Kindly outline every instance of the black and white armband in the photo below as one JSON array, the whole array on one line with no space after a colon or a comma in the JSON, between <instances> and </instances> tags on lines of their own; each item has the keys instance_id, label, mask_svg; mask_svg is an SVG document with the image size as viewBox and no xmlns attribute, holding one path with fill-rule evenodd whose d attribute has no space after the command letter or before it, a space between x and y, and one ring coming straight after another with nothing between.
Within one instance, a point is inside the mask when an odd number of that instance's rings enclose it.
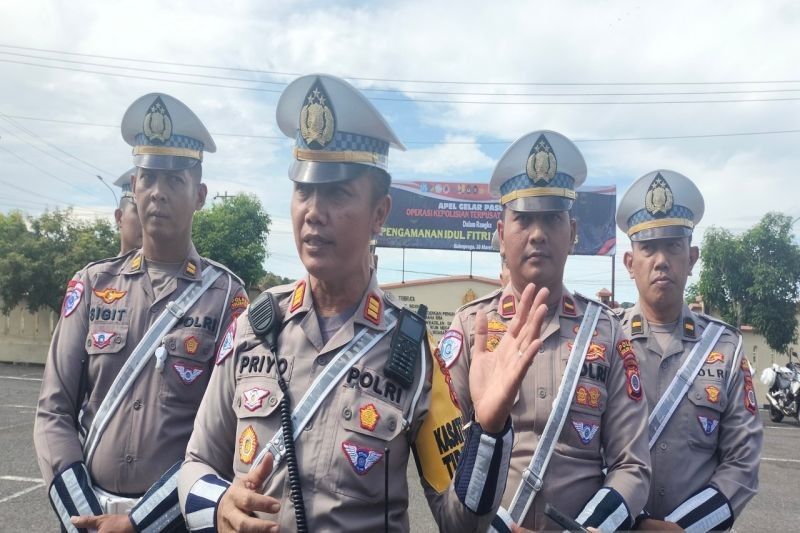
<instances>
[{"instance_id":1,"label":"black and white armband","mask_svg":"<svg viewBox=\"0 0 800 533\"><path fill-rule=\"evenodd\" d=\"M51 504L57 515L63 528L70 533L82 532L87 530L76 528L70 521L70 517L86 515L100 515L104 513L92 488L88 470L83 462L75 462L55 476L48 490L48 494Z\"/></svg>"},{"instance_id":2,"label":"black and white armband","mask_svg":"<svg viewBox=\"0 0 800 533\"><path fill-rule=\"evenodd\" d=\"M183 461L179 461L166 472L162 476L145 494L130 511L129 518L135 529L140 532L153 533L167 532L182 529L184 522L180 509L177 487L178 471Z\"/></svg>"},{"instance_id":3,"label":"black and white armband","mask_svg":"<svg viewBox=\"0 0 800 533\"><path fill-rule=\"evenodd\" d=\"M596 528L604 532L609 531L615 531L619 529L630 529L633 525L634 521L622 496L615 489L604 487L598 491L586 505L576 519L582 526Z\"/></svg>"},{"instance_id":4,"label":"black and white armband","mask_svg":"<svg viewBox=\"0 0 800 533\"><path fill-rule=\"evenodd\" d=\"M704 532L714 530L727 530L733 525L734 516L728 499L714 487L709 485L686 500L667 516L664 520L676 523L689 533Z\"/></svg>"},{"instance_id":5,"label":"black and white armband","mask_svg":"<svg viewBox=\"0 0 800 533\"><path fill-rule=\"evenodd\" d=\"M186 498L184 513L185 513L187 529L192 532L209 533L216 533L216 512L218 504L230 484L226 481L213 474L206 474L193 484Z\"/></svg>"},{"instance_id":6,"label":"black and white armband","mask_svg":"<svg viewBox=\"0 0 800 533\"><path fill-rule=\"evenodd\" d=\"M500 504L507 480L513 441L513 433L510 416L503 430L496 434L486 433L477 422L473 422L466 432L466 439L454 478L455 491L460 501L472 512L481 515L496 511Z\"/></svg>"}]
</instances>

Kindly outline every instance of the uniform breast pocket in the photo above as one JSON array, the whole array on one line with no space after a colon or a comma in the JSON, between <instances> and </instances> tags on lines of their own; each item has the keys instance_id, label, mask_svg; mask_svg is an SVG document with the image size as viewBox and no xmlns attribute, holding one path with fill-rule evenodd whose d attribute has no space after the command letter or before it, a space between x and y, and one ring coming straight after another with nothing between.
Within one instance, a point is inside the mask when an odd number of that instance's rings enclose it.
<instances>
[{"instance_id":1,"label":"uniform breast pocket","mask_svg":"<svg viewBox=\"0 0 800 533\"><path fill-rule=\"evenodd\" d=\"M719 427L722 415L726 407L728 399L724 391L724 382L713 382L696 380L687 393L688 403L684 402L685 410L685 422L688 426L687 430L688 440L691 447L711 453L715 451L718 445Z\"/></svg>"},{"instance_id":2,"label":"uniform breast pocket","mask_svg":"<svg viewBox=\"0 0 800 533\"><path fill-rule=\"evenodd\" d=\"M276 432L280 430L279 407L283 394L274 379L260 378L242 378L237 384L232 406L237 418L237 438L234 465L237 472L245 473L249 470L255 459Z\"/></svg>"},{"instance_id":3,"label":"uniform breast pocket","mask_svg":"<svg viewBox=\"0 0 800 533\"><path fill-rule=\"evenodd\" d=\"M384 493L385 448L390 448L390 469L394 475L407 475L404 470L408 451L406 440L400 436L403 423L403 414L400 408L355 389L343 387L340 392L337 432L331 467L335 477L335 491L346 496L369 502L383 501Z\"/></svg>"},{"instance_id":4,"label":"uniform breast pocket","mask_svg":"<svg viewBox=\"0 0 800 533\"><path fill-rule=\"evenodd\" d=\"M118 354L127 344L128 324L110 323L92 323L86 338L86 350L89 355Z\"/></svg>"},{"instance_id":5,"label":"uniform breast pocket","mask_svg":"<svg viewBox=\"0 0 800 533\"><path fill-rule=\"evenodd\" d=\"M214 354L214 336L207 332L182 329L170 333L163 338L163 346L166 350L166 357L162 371L162 378L161 396L166 402L179 404L196 409L199 405L208 382L213 365L212 358Z\"/></svg>"}]
</instances>

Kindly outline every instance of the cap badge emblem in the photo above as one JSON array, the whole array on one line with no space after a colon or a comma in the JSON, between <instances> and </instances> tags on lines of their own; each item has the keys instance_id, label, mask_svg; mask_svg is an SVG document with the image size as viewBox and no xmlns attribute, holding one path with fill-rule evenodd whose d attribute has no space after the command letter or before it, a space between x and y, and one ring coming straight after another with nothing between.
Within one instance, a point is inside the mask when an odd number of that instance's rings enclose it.
<instances>
[{"instance_id":1,"label":"cap badge emblem","mask_svg":"<svg viewBox=\"0 0 800 533\"><path fill-rule=\"evenodd\" d=\"M557 171L557 161L552 148L543 133L533 145L527 161L526 170L528 176L534 183L541 182L548 183L555 175Z\"/></svg>"},{"instance_id":2,"label":"cap badge emblem","mask_svg":"<svg viewBox=\"0 0 800 533\"><path fill-rule=\"evenodd\" d=\"M654 216L662 216L666 215L673 205L673 194L669 185L663 178L659 172L649 187L645 199L645 205L647 212Z\"/></svg>"},{"instance_id":3,"label":"cap badge emblem","mask_svg":"<svg viewBox=\"0 0 800 533\"><path fill-rule=\"evenodd\" d=\"M302 107L300 115L300 133L310 149L322 149L333 139L335 128L335 116L332 106L321 82L318 78L306 94L306 104Z\"/></svg>"},{"instance_id":4,"label":"cap badge emblem","mask_svg":"<svg viewBox=\"0 0 800 533\"><path fill-rule=\"evenodd\" d=\"M161 143L168 141L172 133L172 121L168 110L159 95L151 105L144 119L143 130L144 134L148 141L152 142Z\"/></svg>"}]
</instances>

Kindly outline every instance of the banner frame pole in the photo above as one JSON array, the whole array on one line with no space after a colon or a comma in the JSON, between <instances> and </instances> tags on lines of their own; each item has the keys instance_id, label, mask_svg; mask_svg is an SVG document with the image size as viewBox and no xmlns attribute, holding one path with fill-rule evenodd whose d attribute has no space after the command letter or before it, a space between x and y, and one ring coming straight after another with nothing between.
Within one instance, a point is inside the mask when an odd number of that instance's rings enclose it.
<instances>
[{"instance_id":1,"label":"banner frame pole","mask_svg":"<svg viewBox=\"0 0 800 533\"><path fill-rule=\"evenodd\" d=\"M611 267L612 265L611 272L611 301L612 305L616 301L615 296L615 274L616 254L611 254Z\"/></svg>"}]
</instances>

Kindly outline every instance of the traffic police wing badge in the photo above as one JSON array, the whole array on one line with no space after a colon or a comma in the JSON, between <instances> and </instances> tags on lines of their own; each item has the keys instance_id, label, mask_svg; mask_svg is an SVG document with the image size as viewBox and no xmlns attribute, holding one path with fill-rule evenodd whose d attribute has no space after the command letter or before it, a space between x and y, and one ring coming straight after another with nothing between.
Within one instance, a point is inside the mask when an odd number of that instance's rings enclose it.
<instances>
[{"instance_id":1,"label":"traffic police wing badge","mask_svg":"<svg viewBox=\"0 0 800 533\"><path fill-rule=\"evenodd\" d=\"M335 132L335 116L333 108L328 96L320 80L318 78L306 94L306 104L301 108L300 121L300 133L310 149L322 149L332 140Z\"/></svg>"},{"instance_id":2,"label":"traffic police wing badge","mask_svg":"<svg viewBox=\"0 0 800 533\"><path fill-rule=\"evenodd\" d=\"M552 148L543 133L533 145L527 161L526 170L527 175L534 183L539 182L543 182L548 183L555 176L557 169L557 161Z\"/></svg>"},{"instance_id":3,"label":"traffic police wing badge","mask_svg":"<svg viewBox=\"0 0 800 533\"><path fill-rule=\"evenodd\" d=\"M160 96L153 101L144 119L143 132L148 141L164 143L168 141L172 134L172 120L168 111Z\"/></svg>"}]
</instances>

